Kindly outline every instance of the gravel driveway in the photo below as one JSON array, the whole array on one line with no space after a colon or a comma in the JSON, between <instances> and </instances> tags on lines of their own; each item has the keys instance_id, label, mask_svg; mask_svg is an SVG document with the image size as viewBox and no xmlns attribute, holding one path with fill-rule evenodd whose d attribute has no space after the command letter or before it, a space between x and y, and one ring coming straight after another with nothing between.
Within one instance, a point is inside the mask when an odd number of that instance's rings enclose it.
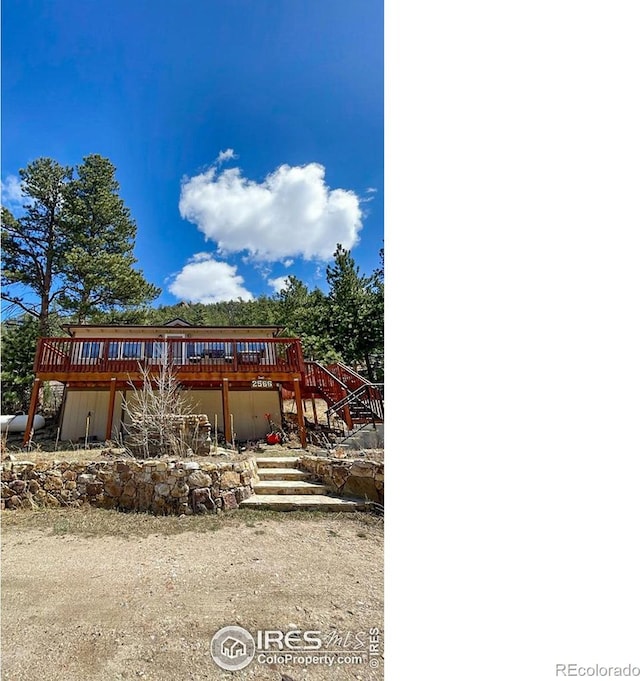
<instances>
[{"instance_id":1,"label":"gravel driveway","mask_svg":"<svg viewBox=\"0 0 640 681\"><path fill-rule=\"evenodd\" d=\"M234 512L225 517L162 518L93 510L2 511L2 678L6 681L54 681L142 679L157 681L232 679L315 681L350 679L382 680L382 656L374 653L383 652L383 519L361 514L327 514ZM346 662L329 667L326 660L300 663L273 657L260 663L257 657L241 671L223 671L213 662L208 645L216 631L228 625L240 625L254 635L259 630L293 630L322 632L323 650L340 650Z\"/></svg>"}]
</instances>

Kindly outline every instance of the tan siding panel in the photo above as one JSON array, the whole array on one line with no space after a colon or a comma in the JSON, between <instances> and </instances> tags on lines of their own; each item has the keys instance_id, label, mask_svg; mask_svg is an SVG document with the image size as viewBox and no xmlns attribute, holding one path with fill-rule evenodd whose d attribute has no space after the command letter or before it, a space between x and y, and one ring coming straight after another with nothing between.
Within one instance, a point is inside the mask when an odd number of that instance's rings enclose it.
<instances>
[{"instance_id":1,"label":"tan siding panel","mask_svg":"<svg viewBox=\"0 0 640 681\"><path fill-rule=\"evenodd\" d=\"M217 423L219 432L223 432L224 428L222 404L222 395L221 390L191 390L186 393L188 403L191 407L193 413L202 414L206 414L208 417L213 430L215 422L215 417L217 414Z\"/></svg>"},{"instance_id":2,"label":"tan siding panel","mask_svg":"<svg viewBox=\"0 0 640 681\"><path fill-rule=\"evenodd\" d=\"M105 391L93 391L69 390L67 394L63 420L60 437L62 441L76 441L85 437L86 429L87 414L91 412L88 434L90 437L94 436L99 440L104 440L106 427L109 393Z\"/></svg>"},{"instance_id":3,"label":"tan siding panel","mask_svg":"<svg viewBox=\"0 0 640 681\"><path fill-rule=\"evenodd\" d=\"M237 440L255 440L263 438L270 430L265 414L269 412L274 423L281 425L280 405L277 391L266 390L230 391L230 410L234 417L234 428ZM109 391L92 391L68 390L61 432L61 441L75 441L84 439L87 413L91 412L89 435L101 440L105 437L109 395ZM217 414L218 430L223 432L222 392L218 390L193 390L185 393L192 413L206 413L213 428ZM118 390L115 401L113 425L113 433L116 437L121 429L122 393ZM130 399L134 392L129 391Z\"/></svg>"}]
</instances>

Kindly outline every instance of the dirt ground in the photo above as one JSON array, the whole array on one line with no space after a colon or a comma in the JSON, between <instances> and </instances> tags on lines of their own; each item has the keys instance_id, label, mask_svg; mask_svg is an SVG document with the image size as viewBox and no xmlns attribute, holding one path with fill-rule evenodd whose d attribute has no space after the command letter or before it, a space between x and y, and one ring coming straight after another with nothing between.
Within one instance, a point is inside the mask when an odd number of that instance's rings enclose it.
<instances>
[{"instance_id":1,"label":"dirt ground","mask_svg":"<svg viewBox=\"0 0 640 681\"><path fill-rule=\"evenodd\" d=\"M382 656L368 656L371 628L380 629L380 651L384 651L383 612L383 518L364 514L279 513L241 510L215 516L157 517L96 510L2 511L1 630L3 681L149 680L160 681L223 679L267 681L382 680ZM215 632L228 625L240 625L254 634L260 629L320 631L326 650L338 648L348 656L363 655L361 663L326 664L260 663L256 660L239 672L222 671L213 661L208 647Z\"/></svg>"}]
</instances>

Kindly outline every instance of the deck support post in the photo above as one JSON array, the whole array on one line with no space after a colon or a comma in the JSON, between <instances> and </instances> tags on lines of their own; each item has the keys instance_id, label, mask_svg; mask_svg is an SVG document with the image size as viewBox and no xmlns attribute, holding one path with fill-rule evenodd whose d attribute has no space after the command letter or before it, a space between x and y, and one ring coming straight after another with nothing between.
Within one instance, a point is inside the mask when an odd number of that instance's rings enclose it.
<instances>
[{"instance_id":1,"label":"deck support post","mask_svg":"<svg viewBox=\"0 0 640 681\"><path fill-rule=\"evenodd\" d=\"M303 401L301 397L300 379L296 378L294 380L294 390L298 420L299 435L302 449L306 449L306 432L304 420L304 412Z\"/></svg>"},{"instance_id":2,"label":"deck support post","mask_svg":"<svg viewBox=\"0 0 640 681\"><path fill-rule=\"evenodd\" d=\"M352 419L350 409L348 405L349 404L345 404L343 408L343 419L346 425L348 430L351 431L355 428ZM349 394L345 388L343 391L343 398L346 398Z\"/></svg>"},{"instance_id":3,"label":"deck support post","mask_svg":"<svg viewBox=\"0 0 640 681\"><path fill-rule=\"evenodd\" d=\"M313 412L314 422L317 427L318 423L318 419L316 406L315 395L312 395L311 399L312 403L312 408Z\"/></svg>"},{"instance_id":4,"label":"deck support post","mask_svg":"<svg viewBox=\"0 0 640 681\"><path fill-rule=\"evenodd\" d=\"M116 387L116 379L111 377L110 382L110 387L108 409L105 438L105 441L111 440L112 434L113 420L115 403Z\"/></svg>"},{"instance_id":5,"label":"deck support post","mask_svg":"<svg viewBox=\"0 0 640 681\"><path fill-rule=\"evenodd\" d=\"M26 446L30 439L31 433L33 426L38 401L41 379L37 378L34 381L32 389L30 403L28 416L23 439L23 446Z\"/></svg>"},{"instance_id":6,"label":"deck support post","mask_svg":"<svg viewBox=\"0 0 640 681\"><path fill-rule=\"evenodd\" d=\"M225 443L232 443L232 434L230 414L229 395L229 378L223 378L222 383L222 401L223 413L224 431Z\"/></svg>"}]
</instances>

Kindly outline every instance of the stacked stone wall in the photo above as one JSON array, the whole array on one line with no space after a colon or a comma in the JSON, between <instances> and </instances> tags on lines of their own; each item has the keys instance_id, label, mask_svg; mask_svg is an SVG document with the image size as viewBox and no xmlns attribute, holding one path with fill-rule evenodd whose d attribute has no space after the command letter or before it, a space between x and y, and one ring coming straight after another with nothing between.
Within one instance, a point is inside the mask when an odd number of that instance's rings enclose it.
<instances>
[{"instance_id":1,"label":"stacked stone wall","mask_svg":"<svg viewBox=\"0 0 640 681\"><path fill-rule=\"evenodd\" d=\"M308 455L301 455L299 461L302 468L311 473L320 481L329 486L332 492L341 496L357 497L381 504L384 504L384 463L360 459L351 459L320 457Z\"/></svg>"},{"instance_id":2,"label":"stacked stone wall","mask_svg":"<svg viewBox=\"0 0 640 681\"><path fill-rule=\"evenodd\" d=\"M4 462L1 475L0 508L5 509L48 507L71 507L92 506L100 508L147 512L161 515L215 512L237 508L240 502L253 494L253 484L257 477L257 470L254 458L238 462L208 462L123 459L103 462L68 462L62 461Z\"/></svg>"},{"instance_id":3,"label":"stacked stone wall","mask_svg":"<svg viewBox=\"0 0 640 681\"><path fill-rule=\"evenodd\" d=\"M144 423L134 423L128 426L130 432L125 439L125 443L133 456L143 458L147 454L151 456L161 456L165 454L172 456L194 455L201 456L211 455L211 432L212 428L207 414L190 414L188 415L170 415L164 418L165 435L164 439L160 437L160 433L151 427L147 427ZM146 446L140 446L142 441L146 441Z\"/></svg>"}]
</instances>

